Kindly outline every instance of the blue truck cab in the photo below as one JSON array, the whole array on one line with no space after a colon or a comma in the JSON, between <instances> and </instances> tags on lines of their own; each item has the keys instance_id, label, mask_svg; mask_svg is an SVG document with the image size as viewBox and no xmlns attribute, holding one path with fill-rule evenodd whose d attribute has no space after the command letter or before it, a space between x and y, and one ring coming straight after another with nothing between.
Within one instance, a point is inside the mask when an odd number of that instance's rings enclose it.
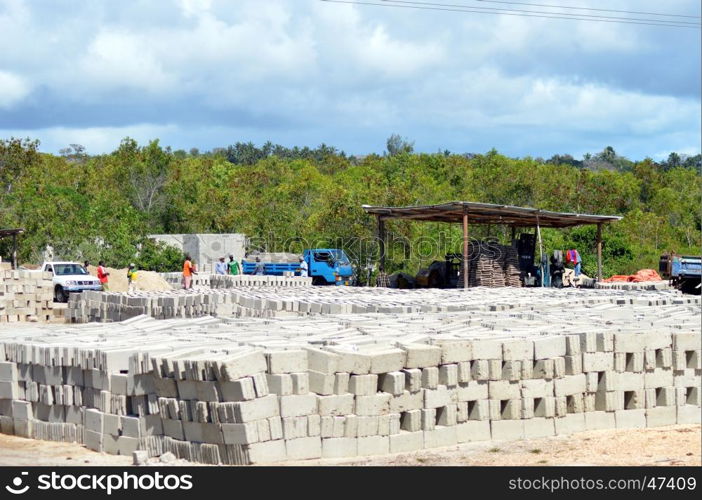
<instances>
[{"instance_id":1,"label":"blue truck cab","mask_svg":"<svg viewBox=\"0 0 702 500\"><path fill-rule=\"evenodd\" d=\"M303 258L308 263L308 268L309 276L313 278L313 283L320 285L329 284L327 285L347 286L351 284L353 271L350 261L344 251L340 249L309 249L304 251Z\"/></svg>"},{"instance_id":2,"label":"blue truck cab","mask_svg":"<svg viewBox=\"0 0 702 500\"><path fill-rule=\"evenodd\" d=\"M308 276L313 278L313 285L328 285L347 286L351 285L353 270L349 258L342 249L309 249L304 251L303 258L308 264ZM300 261L293 262L263 262L266 275L282 276L286 272L294 272L296 276L300 276ZM254 274L256 262L243 260L242 265L243 274Z\"/></svg>"}]
</instances>

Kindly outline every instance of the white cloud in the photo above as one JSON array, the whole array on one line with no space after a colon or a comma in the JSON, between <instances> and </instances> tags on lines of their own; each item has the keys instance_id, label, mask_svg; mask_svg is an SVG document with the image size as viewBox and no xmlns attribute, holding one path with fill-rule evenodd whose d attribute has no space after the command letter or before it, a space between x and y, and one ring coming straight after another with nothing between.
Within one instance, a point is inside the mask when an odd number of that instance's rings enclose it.
<instances>
[{"instance_id":1,"label":"white cloud","mask_svg":"<svg viewBox=\"0 0 702 500\"><path fill-rule=\"evenodd\" d=\"M0 71L0 108L9 108L23 100L30 92L31 90L29 83L23 78L10 72Z\"/></svg>"}]
</instances>

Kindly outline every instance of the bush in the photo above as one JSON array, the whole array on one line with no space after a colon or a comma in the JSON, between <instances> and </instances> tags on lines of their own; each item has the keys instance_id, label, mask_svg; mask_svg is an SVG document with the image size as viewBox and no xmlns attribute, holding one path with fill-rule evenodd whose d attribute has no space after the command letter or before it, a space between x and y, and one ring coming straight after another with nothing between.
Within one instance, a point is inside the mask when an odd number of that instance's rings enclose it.
<instances>
[{"instance_id":1,"label":"bush","mask_svg":"<svg viewBox=\"0 0 702 500\"><path fill-rule=\"evenodd\" d=\"M137 268L148 271L163 272L175 272L180 270L183 262L183 254L180 249L152 239L145 238L141 244L141 248L136 261Z\"/></svg>"}]
</instances>

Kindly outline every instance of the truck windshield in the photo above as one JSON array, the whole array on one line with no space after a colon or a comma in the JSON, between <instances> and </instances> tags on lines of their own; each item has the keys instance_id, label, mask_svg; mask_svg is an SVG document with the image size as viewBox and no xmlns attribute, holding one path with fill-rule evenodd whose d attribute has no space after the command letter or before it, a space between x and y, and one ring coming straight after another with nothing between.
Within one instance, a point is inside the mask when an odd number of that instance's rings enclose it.
<instances>
[{"instance_id":1,"label":"truck windshield","mask_svg":"<svg viewBox=\"0 0 702 500\"><path fill-rule=\"evenodd\" d=\"M53 267L56 275L85 275L89 274L85 268L79 264L54 264Z\"/></svg>"},{"instance_id":2,"label":"truck windshield","mask_svg":"<svg viewBox=\"0 0 702 500\"><path fill-rule=\"evenodd\" d=\"M347 265L349 264L349 260L345 253L341 250L332 250L331 253L333 260L337 263L341 265Z\"/></svg>"}]
</instances>

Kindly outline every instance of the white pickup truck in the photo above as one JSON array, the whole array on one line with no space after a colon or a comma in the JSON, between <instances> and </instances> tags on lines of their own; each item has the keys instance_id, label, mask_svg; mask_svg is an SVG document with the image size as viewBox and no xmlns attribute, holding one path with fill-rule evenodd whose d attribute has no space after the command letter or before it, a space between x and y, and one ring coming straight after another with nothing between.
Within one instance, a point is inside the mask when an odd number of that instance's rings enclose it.
<instances>
[{"instance_id":1,"label":"white pickup truck","mask_svg":"<svg viewBox=\"0 0 702 500\"><path fill-rule=\"evenodd\" d=\"M49 272L53 275L54 293L54 302L67 302L69 293L76 292L81 292L84 290L93 290L102 291L102 285L97 278L89 274L88 270L79 263L69 262L44 262L40 270L43 272Z\"/></svg>"}]
</instances>

